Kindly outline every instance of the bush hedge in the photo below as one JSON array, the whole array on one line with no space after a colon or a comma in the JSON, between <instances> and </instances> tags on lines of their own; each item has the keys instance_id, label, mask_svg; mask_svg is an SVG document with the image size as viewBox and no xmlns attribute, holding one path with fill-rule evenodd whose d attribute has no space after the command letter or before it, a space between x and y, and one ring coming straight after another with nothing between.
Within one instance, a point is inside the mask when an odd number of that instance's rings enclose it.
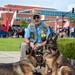
<instances>
[{"instance_id":1,"label":"bush hedge","mask_svg":"<svg viewBox=\"0 0 75 75\"><path fill-rule=\"evenodd\" d=\"M59 38L57 41L58 49L63 55L69 58L74 59L75 59L75 38Z\"/></svg>"}]
</instances>

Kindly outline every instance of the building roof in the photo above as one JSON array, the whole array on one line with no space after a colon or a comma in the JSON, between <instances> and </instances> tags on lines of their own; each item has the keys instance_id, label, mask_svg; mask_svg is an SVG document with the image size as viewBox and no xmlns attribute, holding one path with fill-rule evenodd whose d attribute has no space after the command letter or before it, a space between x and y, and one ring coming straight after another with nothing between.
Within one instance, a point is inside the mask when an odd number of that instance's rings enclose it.
<instances>
[{"instance_id":1,"label":"building roof","mask_svg":"<svg viewBox=\"0 0 75 75\"><path fill-rule=\"evenodd\" d=\"M46 9L55 10L57 9L51 8L42 7L36 6L30 6L18 5L8 4L3 7L5 7L18 8L23 8L21 9L25 8L30 9L39 8Z\"/></svg>"}]
</instances>

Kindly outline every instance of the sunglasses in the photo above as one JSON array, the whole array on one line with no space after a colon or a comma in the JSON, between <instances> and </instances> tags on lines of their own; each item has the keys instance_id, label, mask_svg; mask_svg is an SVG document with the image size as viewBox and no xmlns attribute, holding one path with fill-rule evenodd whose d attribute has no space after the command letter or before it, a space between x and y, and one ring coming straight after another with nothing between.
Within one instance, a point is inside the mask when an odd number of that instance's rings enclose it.
<instances>
[{"instance_id":1,"label":"sunglasses","mask_svg":"<svg viewBox=\"0 0 75 75\"><path fill-rule=\"evenodd\" d=\"M39 19L41 17L37 15L36 15L32 17L34 18L32 19L37 19L35 18Z\"/></svg>"}]
</instances>

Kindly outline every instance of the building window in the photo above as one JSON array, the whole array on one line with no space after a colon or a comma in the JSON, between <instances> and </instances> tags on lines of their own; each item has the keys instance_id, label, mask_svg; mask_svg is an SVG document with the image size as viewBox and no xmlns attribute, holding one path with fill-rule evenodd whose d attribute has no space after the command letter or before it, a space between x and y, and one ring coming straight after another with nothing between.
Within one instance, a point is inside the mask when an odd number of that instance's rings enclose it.
<instances>
[{"instance_id":1,"label":"building window","mask_svg":"<svg viewBox=\"0 0 75 75\"><path fill-rule=\"evenodd\" d=\"M30 18L22 18L22 20L24 20L28 22L31 22L32 19Z\"/></svg>"},{"instance_id":2,"label":"building window","mask_svg":"<svg viewBox=\"0 0 75 75\"><path fill-rule=\"evenodd\" d=\"M21 10L20 13L30 14L30 10Z\"/></svg>"},{"instance_id":3,"label":"building window","mask_svg":"<svg viewBox=\"0 0 75 75\"><path fill-rule=\"evenodd\" d=\"M17 16L16 21L20 21L20 18L18 17Z\"/></svg>"},{"instance_id":4,"label":"building window","mask_svg":"<svg viewBox=\"0 0 75 75\"><path fill-rule=\"evenodd\" d=\"M11 4L10 8L14 8L13 4L12 6Z\"/></svg>"},{"instance_id":5,"label":"building window","mask_svg":"<svg viewBox=\"0 0 75 75\"><path fill-rule=\"evenodd\" d=\"M55 10L51 10L41 9L40 12L41 15L50 16L57 16L62 17L62 13L67 15L64 16L67 17L71 17L75 18L75 13L73 13L69 12L70 13L66 14L67 12L59 11Z\"/></svg>"}]
</instances>

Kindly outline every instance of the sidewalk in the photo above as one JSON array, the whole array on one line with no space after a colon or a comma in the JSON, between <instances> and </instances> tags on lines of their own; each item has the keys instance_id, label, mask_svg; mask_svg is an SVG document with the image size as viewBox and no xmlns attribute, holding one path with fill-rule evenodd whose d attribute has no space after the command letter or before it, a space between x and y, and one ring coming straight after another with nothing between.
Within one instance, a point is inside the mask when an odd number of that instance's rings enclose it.
<instances>
[{"instance_id":1,"label":"sidewalk","mask_svg":"<svg viewBox=\"0 0 75 75\"><path fill-rule=\"evenodd\" d=\"M20 52L6 52L0 51L0 63L9 63L16 62L20 60Z\"/></svg>"},{"instance_id":2,"label":"sidewalk","mask_svg":"<svg viewBox=\"0 0 75 75\"><path fill-rule=\"evenodd\" d=\"M1 51L0 52L0 63L7 63L18 62L20 59L20 52L7 52L3 51L5 52ZM75 60L73 60L71 61L72 65L74 65L75 67Z\"/></svg>"}]
</instances>

